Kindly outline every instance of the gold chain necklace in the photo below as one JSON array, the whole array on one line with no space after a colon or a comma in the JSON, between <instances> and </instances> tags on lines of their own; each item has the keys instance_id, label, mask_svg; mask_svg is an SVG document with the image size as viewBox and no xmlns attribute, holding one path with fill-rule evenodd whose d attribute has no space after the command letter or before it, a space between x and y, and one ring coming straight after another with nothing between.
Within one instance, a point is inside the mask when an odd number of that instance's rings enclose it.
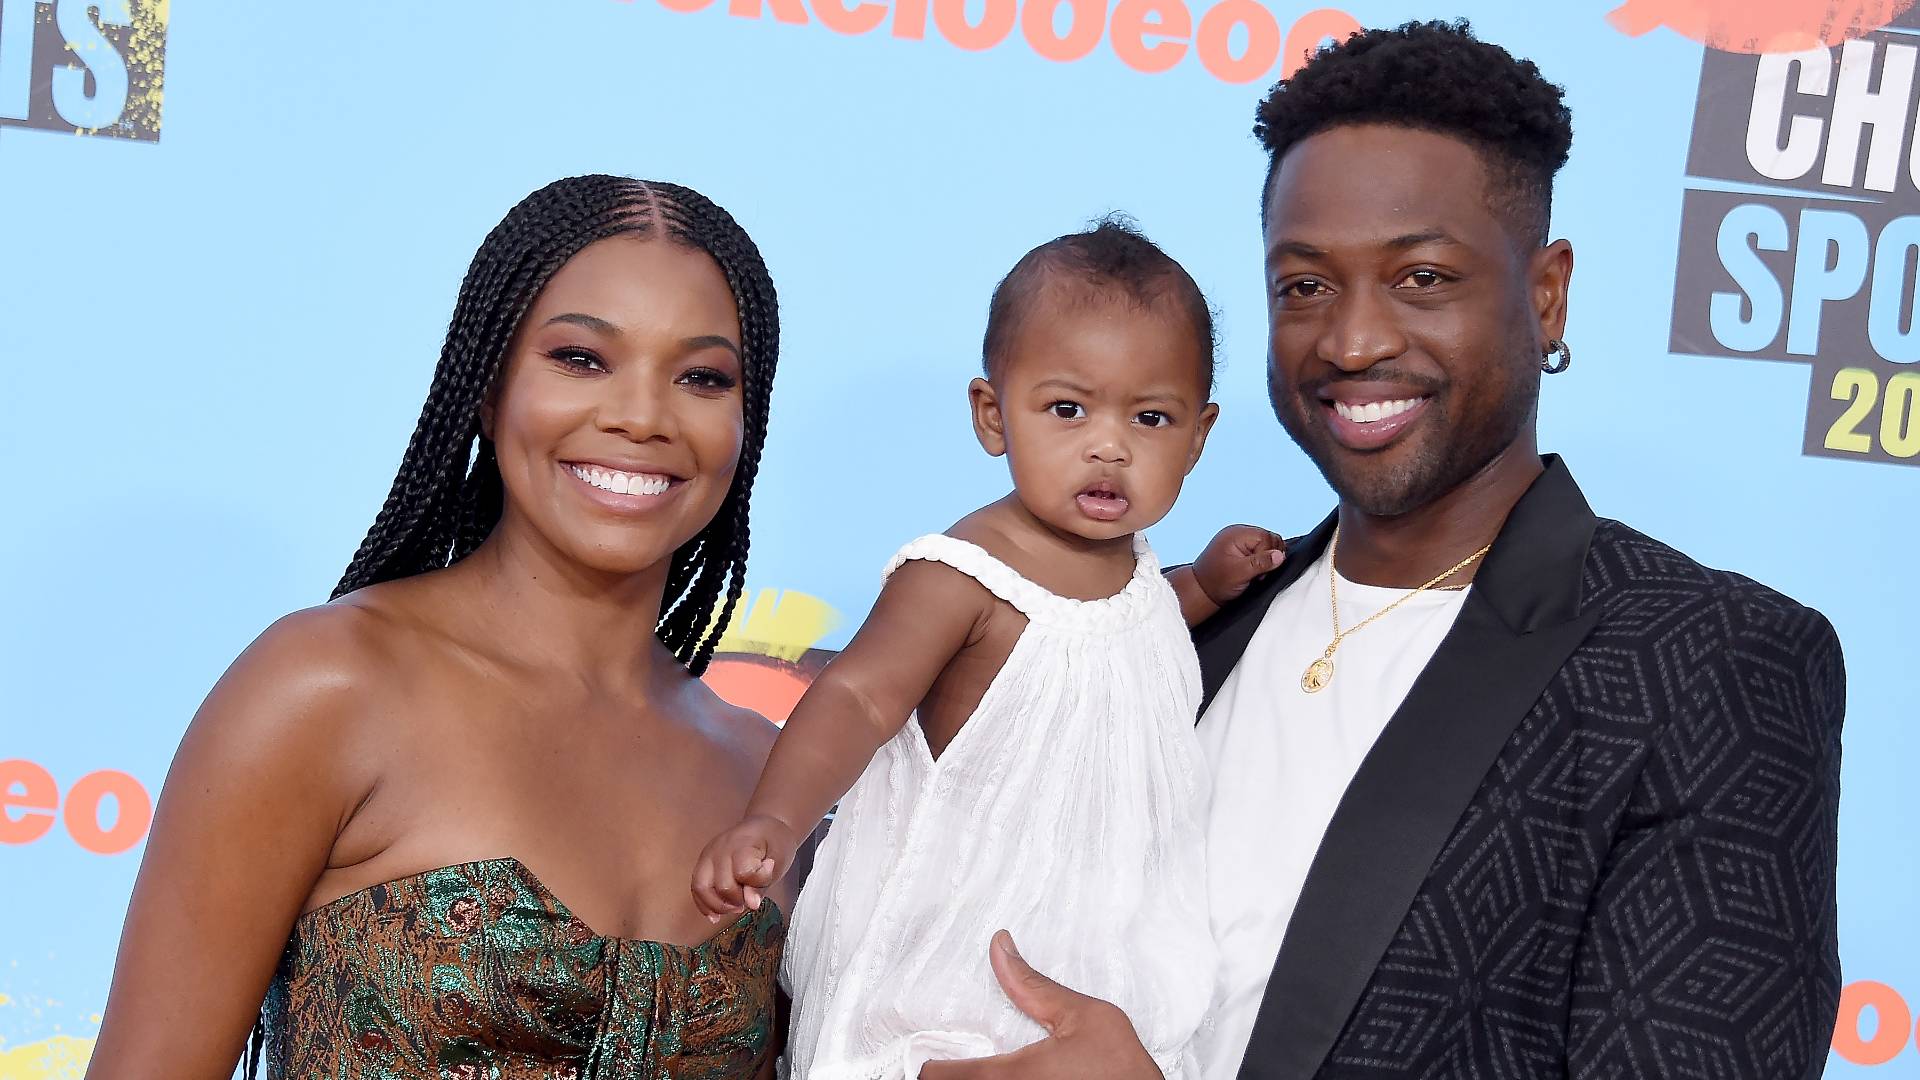
<instances>
[{"instance_id":1,"label":"gold chain necklace","mask_svg":"<svg viewBox=\"0 0 1920 1080\"><path fill-rule=\"evenodd\" d=\"M1492 545L1488 544L1421 586L1406 594L1349 629L1341 631L1337 589L1338 572L1335 563L1339 533L1336 527L1328 550L1329 586L1334 637L1321 656L1310 664L1301 678L1301 686L1306 693L1317 693L1330 684L1334 675L1333 657L1345 638L1362 629L1414 597L1431 589L1468 566L1488 552Z\"/></svg>"}]
</instances>

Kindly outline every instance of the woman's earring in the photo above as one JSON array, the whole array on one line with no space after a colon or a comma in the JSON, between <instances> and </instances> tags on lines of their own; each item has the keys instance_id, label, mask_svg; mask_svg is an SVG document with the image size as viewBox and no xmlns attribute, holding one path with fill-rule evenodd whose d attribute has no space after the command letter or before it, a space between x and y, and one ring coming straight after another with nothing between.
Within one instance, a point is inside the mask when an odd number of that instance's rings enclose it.
<instances>
[{"instance_id":1,"label":"woman's earring","mask_svg":"<svg viewBox=\"0 0 1920 1080\"><path fill-rule=\"evenodd\" d=\"M1540 365L1543 372L1550 375L1566 371L1571 365L1571 350L1563 340L1553 339L1548 342L1548 352L1543 358Z\"/></svg>"}]
</instances>

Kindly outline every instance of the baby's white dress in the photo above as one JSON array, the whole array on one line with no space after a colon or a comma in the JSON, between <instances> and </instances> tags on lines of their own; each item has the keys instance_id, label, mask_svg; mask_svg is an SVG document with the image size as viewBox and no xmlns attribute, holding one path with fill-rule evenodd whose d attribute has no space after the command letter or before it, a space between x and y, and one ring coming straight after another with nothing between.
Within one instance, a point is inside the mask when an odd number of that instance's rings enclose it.
<instances>
[{"instance_id":1,"label":"baby's white dress","mask_svg":"<svg viewBox=\"0 0 1920 1080\"><path fill-rule=\"evenodd\" d=\"M1135 537L1136 572L1121 593L1098 601L1079 601L1051 594L970 542L933 534L910 543L889 563L888 575L908 560L935 560L971 577L1028 617L1028 625L971 717L936 761L915 719L882 747L841 804L793 913L781 976L794 1002L787 1056L794 1080L912 1080L923 1062L1007 1052L1043 1037L1043 1029L1012 1007L989 969L989 938L1005 927L1030 965L1064 985L1120 1006L1169 1080L1196 1078L1191 1043L1213 995L1217 960L1209 925L1203 843L1207 777L1194 727L1200 694L1199 666L1178 603L1144 538Z\"/></svg>"}]
</instances>

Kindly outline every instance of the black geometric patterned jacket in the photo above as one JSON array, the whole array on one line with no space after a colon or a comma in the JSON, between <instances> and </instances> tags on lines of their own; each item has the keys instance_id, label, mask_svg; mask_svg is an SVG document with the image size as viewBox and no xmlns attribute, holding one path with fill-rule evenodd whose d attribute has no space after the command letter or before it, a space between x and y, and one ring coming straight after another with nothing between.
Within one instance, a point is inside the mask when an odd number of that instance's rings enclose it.
<instances>
[{"instance_id":1,"label":"black geometric patterned jacket","mask_svg":"<svg viewBox=\"0 0 1920 1080\"><path fill-rule=\"evenodd\" d=\"M1819 1076L1827 1058L1840 987L1835 905L1835 855L1844 674L1840 644L1825 617L1751 580L1707 567L1616 522L1595 517L1562 462L1548 456L1546 470L1512 511L1451 630L1360 767L1330 823L1281 946L1240 1075L1245 1080L1354 1080L1389 1077L1763 1080ZM1195 632L1208 701L1221 686L1274 596L1325 551L1332 520L1291 545L1284 565Z\"/></svg>"}]
</instances>

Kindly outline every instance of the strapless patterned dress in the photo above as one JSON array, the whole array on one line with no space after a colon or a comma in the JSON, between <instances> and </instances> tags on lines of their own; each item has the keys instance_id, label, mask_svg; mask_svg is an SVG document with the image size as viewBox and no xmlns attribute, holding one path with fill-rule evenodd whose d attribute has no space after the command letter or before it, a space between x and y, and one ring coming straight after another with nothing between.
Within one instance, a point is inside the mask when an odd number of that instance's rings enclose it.
<instances>
[{"instance_id":1,"label":"strapless patterned dress","mask_svg":"<svg viewBox=\"0 0 1920 1080\"><path fill-rule=\"evenodd\" d=\"M785 931L784 917L770 899L699 945L688 946L599 935L576 917L518 859L504 858L453 865L370 887L299 917L269 991L246 1072L253 1076L263 1050L267 1078L350 1080L525 1080L536 1077L575 1080L712 1080L753 1077L776 1048L775 982Z\"/></svg>"}]
</instances>

